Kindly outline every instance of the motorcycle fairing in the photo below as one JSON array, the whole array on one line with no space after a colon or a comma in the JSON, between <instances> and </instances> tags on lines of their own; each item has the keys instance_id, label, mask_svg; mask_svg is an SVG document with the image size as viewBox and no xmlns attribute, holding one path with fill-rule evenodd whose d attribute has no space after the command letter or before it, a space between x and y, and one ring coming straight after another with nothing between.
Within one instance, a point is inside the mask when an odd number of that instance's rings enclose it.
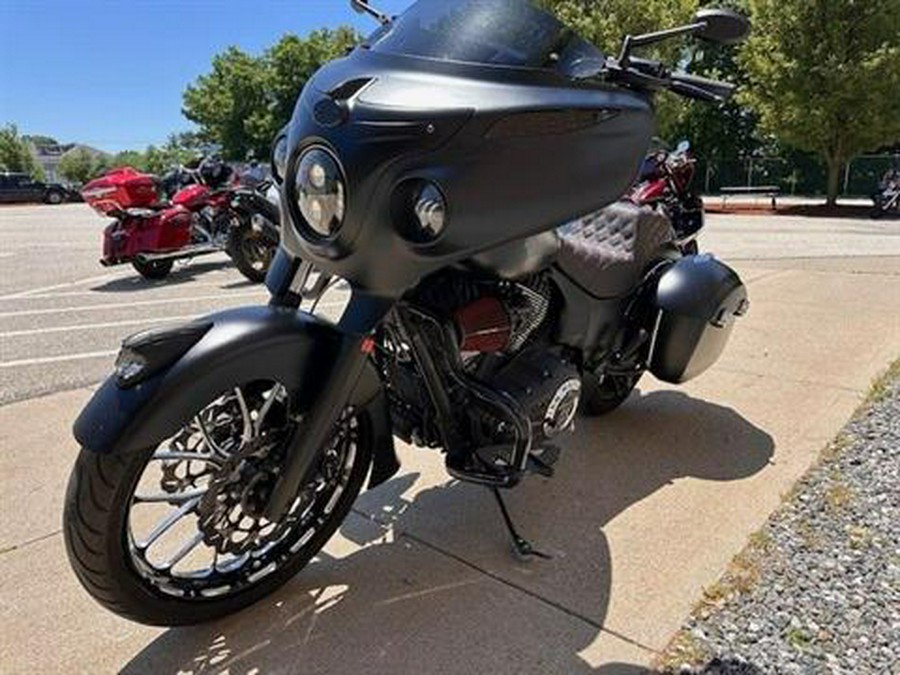
<instances>
[{"instance_id":1,"label":"motorcycle fairing","mask_svg":"<svg viewBox=\"0 0 900 675\"><path fill-rule=\"evenodd\" d=\"M191 414L233 387L259 378L279 381L289 390L294 411L301 413L308 409L327 383L337 356L346 343L358 338L311 314L270 306L237 308L204 317L211 325L176 361L147 380L132 387L122 388L114 375L109 377L91 399L74 424L74 436L82 446L97 453L122 454L160 443L189 421ZM400 468L394 450L387 405L375 367L367 361L347 403L369 411L375 443L370 487L386 480Z\"/></svg>"},{"instance_id":2,"label":"motorcycle fairing","mask_svg":"<svg viewBox=\"0 0 900 675\"><path fill-rule=\"evenodd\" d=\"M433 60L359 49L346 58L327 65L307 84L298 102L288 133L290 153L281 202L286 210L283 245L293 255L309 260L324 272L345 278L358 287L394 298L432 271L470 258L483 251L548 230L614 201L633 181L651 135L653 120L649 101L638 94L599 83L576 82L555 72ZM329 147L342 163L346 180L347 204L343 227L331 240L313 241L300 234L295 225L302 221L293 189L299 155L315 143ZM426 179L438 184L447 201L447 227L437 239L426 244L407 241L395 227L391 201L397 186L409 179ZM366 82L345 101L348 83ZM321 114L335 104L342 108L342 115ZM388 266L376 264L385 258L393 262Z\"/></svg>"}]
</instances>

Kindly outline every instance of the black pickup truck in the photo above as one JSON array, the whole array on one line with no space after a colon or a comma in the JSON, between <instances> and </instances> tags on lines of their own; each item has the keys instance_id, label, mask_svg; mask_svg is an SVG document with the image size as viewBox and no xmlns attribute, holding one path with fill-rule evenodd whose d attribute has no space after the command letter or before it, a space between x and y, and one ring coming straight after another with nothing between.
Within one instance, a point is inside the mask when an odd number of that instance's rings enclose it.
<instances>
[{"instance_id":1,"label":"black pickup truck","mask_svg":"<svg viewBox=\"0 0 900 675\"><path fill-rule=\"evenodd\" d=\"M29 202L43 202L51 204L58 204L70 200L71 196L70 191L60 184L37 181L27 174L14 172L0 172L0 203Z\"/></svg>"}]
</instances>

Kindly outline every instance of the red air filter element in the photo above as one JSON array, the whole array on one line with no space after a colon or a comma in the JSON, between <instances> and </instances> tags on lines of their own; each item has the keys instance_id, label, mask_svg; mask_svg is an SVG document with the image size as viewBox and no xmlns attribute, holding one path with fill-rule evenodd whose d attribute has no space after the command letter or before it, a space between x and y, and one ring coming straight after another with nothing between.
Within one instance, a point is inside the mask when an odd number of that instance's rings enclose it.
<instances>
[{"instance_id":1,"label":"red air filter element","mask_svg":"<svg viewBox=\"0 0 900 675\"><path fill-rule=\"evenodd\" d=\"M510 319L502 302L495 297L484 297L459 309L455 314L455 318L460 338L460 352L491 352L502 351L508 346L510 337L511 327Z\"/></svg>"}]
</instances>

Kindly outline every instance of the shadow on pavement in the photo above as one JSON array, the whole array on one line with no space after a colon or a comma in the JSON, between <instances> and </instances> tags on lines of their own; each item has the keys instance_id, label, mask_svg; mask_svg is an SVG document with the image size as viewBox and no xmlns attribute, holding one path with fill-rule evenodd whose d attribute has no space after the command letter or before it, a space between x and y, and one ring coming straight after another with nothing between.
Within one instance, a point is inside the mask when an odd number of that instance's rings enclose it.
<instances>
[{"instance_id":1,"label":"shadow on pavement","mask_svg":"<svg viewBox=\"0 0 900 675\"><path fill-rule=\"evenodd\" d=\"M773 439L731 409L669 390L634 396L623 408L602 419L582 420L561 459L553 480L530 478L510 494L510 508L523 533L554 554L554 560L521 563L509 553L509 543L490 494L481 487L451 481L416 492L420 474L408 472L361 496L341 531L343 538L277 593L239 614L202 626L168 630L132 659L123 673L354 673L602 673L606 675L631 675L647 672L642 666L603 662L602 650L588 650L601 636L609 600L612 575L609 546L601 527L624 510L677 478L691 476L711 480L737 480L758 472L771 460Z\"/></svg>"},{"instance_id":2,"label":"shadow on pavement","mask_svg":"<svg viewBox=\"0 0 900 675\"><path fill-rule=\"evenodd\" d=\"M224 269L233 266L231 259L214 261L192 262L186 265L182 264L176 264L171 273L165 278L161 280L147 280L134 271L132 275L125 277L120 277L93 287L89 290L100 292L113 292L117 293L139 291L143 291L149 288L176 286L182 284L189 284L205 273Z\"/></svg>"}]
</instances>

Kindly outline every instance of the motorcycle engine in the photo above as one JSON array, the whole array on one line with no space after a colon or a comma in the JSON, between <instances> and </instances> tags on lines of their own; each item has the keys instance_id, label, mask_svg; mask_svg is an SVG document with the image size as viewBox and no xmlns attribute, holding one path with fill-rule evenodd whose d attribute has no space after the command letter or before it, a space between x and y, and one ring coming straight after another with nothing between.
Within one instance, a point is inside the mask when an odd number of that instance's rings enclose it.
<instances>
[{"instance_id":1,"label":"motorcycle engine","mask_svg":"<svg viewBox=\"0 0 900 675\"><path fill-rule=\"evenodd\" d=\"M581 390L581 380L578 368L558 350L549 350L547 345L533 341L545 319L550 305L550 291L541 278L535 278L521 283L503 282L455 310L453 316L460 351L470 373L492 388L504 392L515 400L531 422L533 446L537 447L557 435L572 428ZM496 421L487 419L482 421L486 431L496 429ZM485 359L492 356L499 357L485 363Z\"/></svg>"},{"instance_id":2,"label":"motorcycle engine","mask_svg":"<svg viewBox=\"0 0 900 675\"><path fill-rule=\"evenodd\" d=\"M538 448L561 433L572 430L581 392L581 378L578 368L560 354L546 351L542 346L532 350L524 350L485 382L491 386L506 393L516 400L530 421L532 428L532 446Z\"/></svg>"},{"instance_id":3,"label":"motorcycle engine","mask_svg":"<svg viewBox=\"0 0 900 675\"><path fill-rule=\"evenodd\" d=\"M450 272L419 288L413 300L444 321L455 337L465 375L513 398L532 425L532 446L538 448L549 439L571 428L578 404L581 386L579 369L560 350L551 348L541 335L551 304L551 287L541 275L519 280L476 280L467 275ZM395 432L418 445L440 445L440 440L428 411L430 407L422 397L425 390L412 364L412 358L396 347L396 355L391 364L390 379L395 400L392 410ZM485 446L505 444L511 431L508 423L482 407L467 405L465 392L450 388L448 394L469 416L475 444Z\"/></svg>"}]
</instances>

